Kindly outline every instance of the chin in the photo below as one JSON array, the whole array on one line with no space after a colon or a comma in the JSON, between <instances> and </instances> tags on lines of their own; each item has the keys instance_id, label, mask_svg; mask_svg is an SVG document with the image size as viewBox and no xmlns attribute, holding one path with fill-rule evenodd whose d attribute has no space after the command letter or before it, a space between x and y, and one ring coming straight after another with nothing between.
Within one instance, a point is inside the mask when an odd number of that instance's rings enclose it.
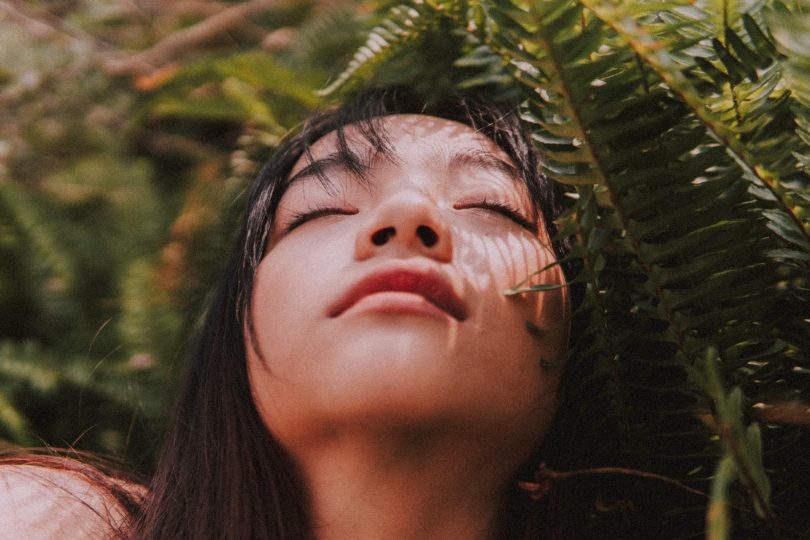
<instances>
[{"instance_id":1,"label":"chin","mask_svg":"<svg viewBox=\"0 0 810 540\"><path fill-rule=\"evenodd\" d=\"M404 335L365 336L357 342L349 339L344 340L337 349L332 351L329 360L329 366L324 373L324 383L330 386L341 387L351 394L384 392L389 395L412 394L411 388L430 391L440 382L447 383L456 369L457 361L453 355L435 354L444 344L423 335Z\"/></svg>"},{"instance_id":2,"label":"chin","mask_svg":"<svg viewBox=\"0 0 810 540\"><path fill-rule=\"evenodd\" d=\"M348 328L342 333L338 343L334 343L322 357L328 357L331 364L338 370L345 366L348 369L358 369L383 372L389 369L406 372L413 370L434 370L449 362L453 362L459 345L452 329L433 324L429 321L417 321L411 325L393 324L387 325L381 324L371 329L369 324L352 328Z\"/></svg>"}]
</instances>

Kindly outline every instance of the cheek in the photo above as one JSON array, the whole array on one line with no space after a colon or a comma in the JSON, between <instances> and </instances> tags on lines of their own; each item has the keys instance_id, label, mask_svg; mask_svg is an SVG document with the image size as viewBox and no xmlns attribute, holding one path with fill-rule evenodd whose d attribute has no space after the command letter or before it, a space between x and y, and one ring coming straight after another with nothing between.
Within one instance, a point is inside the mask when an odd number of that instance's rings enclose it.
<instances>
[{"instance_id":1,"label":"cheek","mask_svg":"<svg viewBox=\"0 0 810 540\"><path fill-rule=\"evenodd\" d=\"M314 375L318 373L317 362L325 353L325 348L336 339L321 326L327 315L329 291L338 290L341 270L347 263L351 245L346 234L314 237L303 230L298 234L276 243L263 259L256 271L252 303L252 315L258 352L251 349L251 343L246 340L250 381L255 400L268 428L279 436L290 428L282 421L296 416L290 411L306 408L306 396L311 395Z\"/></svg>"},{"instance_id":2,"label":"cheek","mask_svg":"<svg viewBox=\"0 0 810 540\"><path fill-rule=\"evenodd\" d=\"M256 340L252 345L257 350L251 350L251 343L247 341L248 350L252 354L251 361L257 369L257 381L263 381L258 387L263 391L269 391L268 386L276 382L278 377L286 378L292 376L291 370L295 368L295 363L287 360L300 354L300 344L306 342L306 333L311 332L309 315L315 307L313 287L307 283L315 281L318 277L306 274L306 269L313 266L307 253L298 249L296 245L279 244L262 260L255 274L251 311Z\"/></svg>"},{"instance_id":3,"label":"cheek","mask_svg":"<svg viewBox=\"0 0 810 540\"><path fill-rule=\"evenodd\" d=\"M456 256L468 282L478 290L494 296L503 296L506 291L520 285L520 288L541 284L557 284L566 282L559 266L554 266L542 272L538 271L551 265L556 259L551 249L542 245L539 240L523 234L511 234L498 236L476 235L468 233L458 250Z\"/></svg>"},{"instance_id":4,"label":"cheek","mask_svg":"<svg viewBox=\"0 0 810 540\"><path fill-rule=\"evenodd\" d=\"M301 305L299 301L306 300L289 293L299 288L298 284L291 281L290 276L298 275L285 263L291 259L282 259L277 263L267 257L260 264L255 277L252 305L252 317L254 326L256 343L254 345L260 350L264 360L271 356L275 357L282 350L290 343L278 338L288 334L293 331L299 326L296 322L300 315ZM283 313L283 318L277 315Z\"/></svg>"},{"instance_id":5,"label":"cheek","mask_svg":"<svg viewBox=\"0 0 810 540\"><path fill-rule=\"evenodd\" d=\"M303 272L307 259L288 253L284 246L278 246L262 261L256 273L252 303L252 315L255 333L255 342L252 348L250 342L246 340L250 386L258 410L267 428L278 437L286 438L286 434L291 428L281 420L292 417L288 410L303 406L298 400L306 394L299 371L301 362L293 361L305 354L302 345L308 342L307 333L312 331L307 309L311 311L314 304L311 294L311 287L304 286L309 278Z\"/></svg>"},{"instance_id":6,"label":"cheek","mask_svg":"<svg viewBox=\"0 0 810 540\"><path fill-rule=\"evenodd\" d=\"M521 288L536 285L553 285L566 283L560 266L556 265L538 273L556 260L554 254L537 240L526 235L511 234L503 237L471 236L458 254L468 281L482 300L480 307L483 324L481 331L493 337L492 347L511 352L520 358L531 358L532 367L542 360L542 366L560 366L567 347L568 310L567 297L563 289L522 293L508 296L503 293L519 284ZM554 377L559 368L546 368L546 376ZM539 328L538 332L534 334L527 329L527 322Z\"/></svg>"},{"instance_id":7,"label":"cheek","mask_svg":"<svg viewBox=\"0 0 810 540\"><path fill-rule=\"evenodd\" d=\"M303 332L310 331L310 326L326 314L325 296L339 287L340 269L345 267L351 256L352 242L342 226L331 226L329 235L319 234L315 228L299 231L275 244L261 262L257 270L253 298L253 315L260 338L272 343L275 349L287 342L295 342L292 338Z\"/></svg>"}]
</instances>

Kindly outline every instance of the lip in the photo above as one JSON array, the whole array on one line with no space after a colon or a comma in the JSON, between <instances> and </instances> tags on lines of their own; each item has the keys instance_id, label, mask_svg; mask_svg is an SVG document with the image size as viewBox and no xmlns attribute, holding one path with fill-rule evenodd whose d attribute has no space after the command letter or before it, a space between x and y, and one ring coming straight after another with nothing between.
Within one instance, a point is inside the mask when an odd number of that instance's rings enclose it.
<instances>
[{"instance_id":1,"label":"lip","mask_svg":"<svg viewBox=\"0 0 810 540\"><path fill-rule=\"evenodd\" d=\"M363 298L373 294L385 292L402 292L415 294L421 296L431 304L459 321L464 321L468 315L468 309L466 304L455 291L449 281L441 274L433 270L421 270L405 268L395 268L375 271L363 278L350 288L332 307L329 311L329 316L333 318L339 316Z\"/></svg>"}]
</instances>

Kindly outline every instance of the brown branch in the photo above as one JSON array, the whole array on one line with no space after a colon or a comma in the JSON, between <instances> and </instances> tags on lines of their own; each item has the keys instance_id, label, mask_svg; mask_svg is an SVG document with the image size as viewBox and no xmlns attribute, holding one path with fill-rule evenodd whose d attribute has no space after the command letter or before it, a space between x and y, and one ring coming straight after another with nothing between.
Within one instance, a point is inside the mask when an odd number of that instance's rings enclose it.
<instances>
[{"instance_id":1,"label":"brown branch","mask_svg":"<svg viewBox=\"0 0 810 540\"><path fill-rule=\"evenodd\" d=\"M142 73L150 71L174 59L178 54L202 44L217 36L221 35L234 27L244 23L244 19L250 15L284 4L286 0L251 0L223 10L185 29L172 33L148 49L125 57L108 57L103 60L103 66L110 73L116 75L131 73Z\"/></svg>"},{"instance_id":2,"label":"brown branch","mask_svg":"<svg viewBox=\"0 0 810 540\"><path fill-rule=\"evenodd\" d=\"M284 5L290 0L253 0L223 9L219 4L215 4L216 11L198 23L179 31L170 34L148 49L134 53L128 53L120 50L77 28L66 28L61 20L46 13L31 14L19 0L13 0L9 2L0 2L0 14L17 24L36 39L66 42L84 42L91 43L96 51L96 60L108 73L115 75L148 73L170 62L181 53L210 41L211 39L238 28L241 35L248 34L251 38L261 42L266 36L266 32L251 23L247 17L270 8Z\"/></svg>"},{"instance_id":3,"label":"brown branch","mask_svg":"<svg viewBox=\"0 0 810 540\"><path fill-rule=\"evenodd\" d=\"M75 39L60 32L44 22L35 19L20 11L10 4L4 2L0 2L0 13L4 13L10 20L18 24L22 27L30 34L36 38L43 39L66 38Z\"/></svg>"},{"instance_id":4,"label":"brown branch","mask_svg":"<svg viewBox=\"0 0 810 540\"><path fill-rule=\"evenodd\" d=\"M48 14L41 14L33 15L26 11L21 2L14 0L10 2L0 2L0 13L4 13L10 20L16 23L36 39L63 40L74 42L84 40L89 41L100 47L108 47L108 45L99 42L95 37L75 29L69 31L64 28L61 20Z\"/></svg>"},{"instance_id":5,"label":"brown branch","mask_svg":"<svg viewBox=\"0 0 810 540\"><path fill-rule=\"evenodd\" d=\"M78 61L73 61L66 68L59 70L51 70L47 73L47 77L59 80L65 80L77 77L95 63L99 57L98 51L109 51L113 46L75 27L66 28L64 21L46 12L39 11L34 13L22 2L18 0L0 0L0 21L7 19L18 26L36 40L40 40L52 42L62 46L66 44L91 44L93 51L92 62ZM12 103L33 88L12 86L0 92L0 106ZM40 82L34 86L39 87Z\"/></svg>"},{"instance_id":6,"label":"brown branch","mask_svg":"<svg viewBox=\"0 0 810 540\"><path fill-rule=\"evenodd\" d=\"M663 482L677 487L683 490L706 499L710 498L707 493L688 486L681 482L672 478L650 472L619 467L600 467L567 471L555 471L547 468L545 464L541 464L536 474L537 482L519 482L520 487L530 493L543 495L550 490L550 482L588 476L601 475L615 475L630 476Z\"/></svg>"},{"instance_id":7,"label":"brown branch","mask_svg":"<svg viewBox=\"0 0 810 540\"><path fill-rule=\"evenodd\" d=\"M557 471L549 469L543 462L538 469L535 476L536 482L519 481L517 485L535 499L540 499L552 490L554 481L563 481L575 478L599 475L612 475L629 476L666 483L707 500L711 498L709 494L689 486L679 481L669 477L645 471L618 467L600 467L567 471ZM767 524L773 526L774 531L788 534L796 538L808 538L798 531L775 520ZM756 514L752 509L729 503L730 508L749 514Z\"/></svg>"}]
</instances>

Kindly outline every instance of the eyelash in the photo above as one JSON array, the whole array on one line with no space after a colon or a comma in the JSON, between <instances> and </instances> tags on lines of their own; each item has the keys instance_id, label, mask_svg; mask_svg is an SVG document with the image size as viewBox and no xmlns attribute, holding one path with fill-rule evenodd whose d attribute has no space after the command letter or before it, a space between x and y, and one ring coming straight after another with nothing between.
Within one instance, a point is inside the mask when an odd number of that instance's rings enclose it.
<instances>
[{"instance_id":1,"label":"eyelash","mask_svg":"<svg viewBox=\"0 0 810 540\"><path fill-rule=\"evenodd\" d=\"M454 208L461 209L477 208L492 211L501 215L513 221L524 228L535 233L537 232L536 226L522 215L520 211L511 205L507 203L499 201L492 201L485 198L482 201L473 203L466 203L462 205L455 205Z\"/></svg>"},{"instance_id":2,"label":"eyelash","mask_svg":"<svg viewBox=\"0 0 810 540\"><path fill-rule=\"evenodd\" d=\"M536 233L536 228L534 224L522 216L519 210L507 203L498 201L492 201L486 199L475 203L466 203L462 205L454 205L454 208L459 210L468 209L480 209L489 210L499 214L513 221L522 227ZM331 215L353 215L358 213L356 209L348 210L343 208L333 207L325 207L298 213L293 215L291 220L285 228L285 232L288 233L303 224L311 220Z\"/></svg>"},{"instance_id":3,"label":"eyelash","mask_svg":"<svg viewBox=\"0 0 810 540\"><path fill-rule=\"evenodd\" d=\"M353 215L358 213L356 209L348 210L343 208L333 207L323 207L316 209L302 212L294 214L290 222L285 228L285 232L287 233L311 220L330 215Z\"/></svg>"}]
</instances>

